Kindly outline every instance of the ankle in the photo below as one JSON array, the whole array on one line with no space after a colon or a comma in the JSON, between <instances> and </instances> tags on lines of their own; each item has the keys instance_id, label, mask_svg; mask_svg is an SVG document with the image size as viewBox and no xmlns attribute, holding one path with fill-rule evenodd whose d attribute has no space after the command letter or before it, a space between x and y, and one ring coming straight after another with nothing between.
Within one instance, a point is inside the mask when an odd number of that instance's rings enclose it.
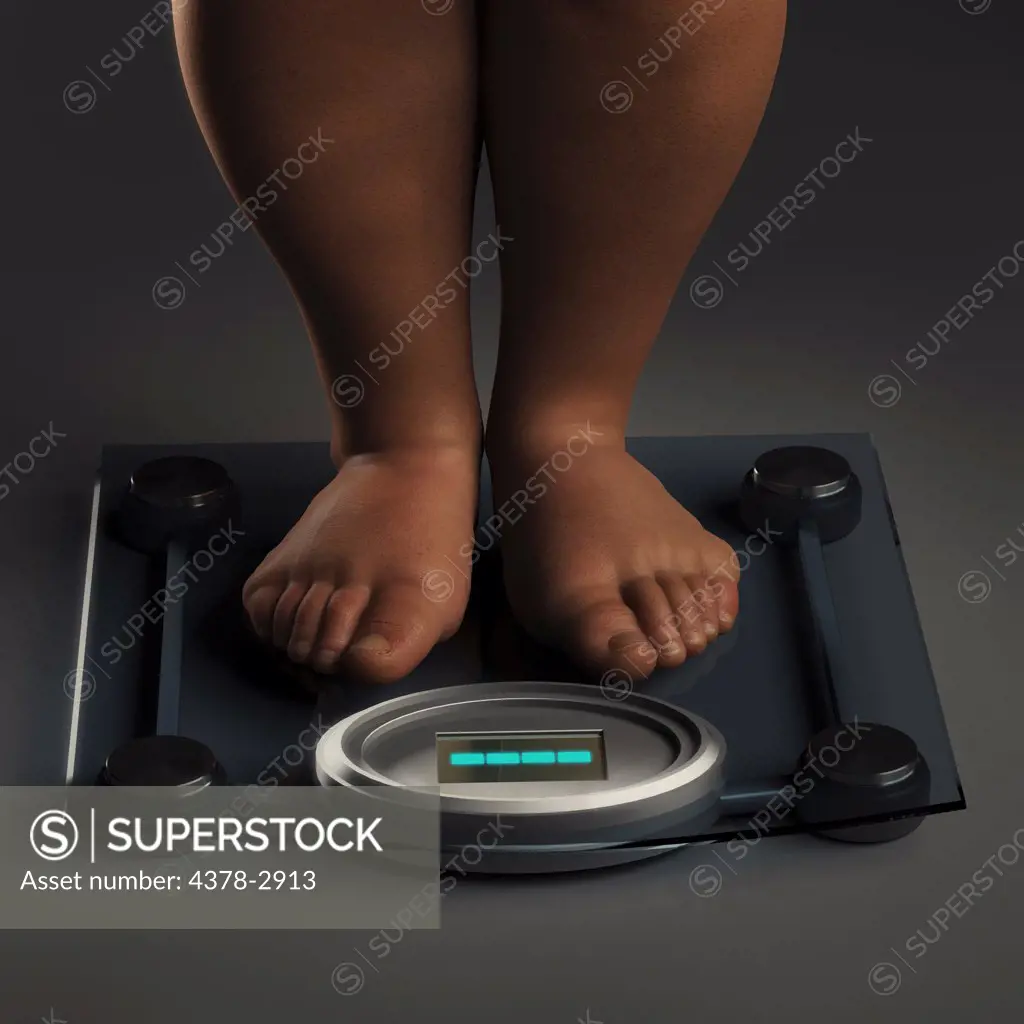
<instances>
[{"instance_id":1,"label":"ankle","mask_svg":"<svg viewBox=\"0 0 1024 1024\"><path fill-rule=\"evenodd\" d=\"M443 429L405 433L397 431L375 436L345 434L337 425L332 431L330 450L332 462L338 470L351 460L404 462L410 465L450 463L456 465L467 463L479 467L483 449L482 428L478 423L475 428L469 428L458 431Z\"/></svg>"},{"instance_id":2,"label":"ankle","mask_svg":"<svg viewBox=\"0 0 1024 1024\"><path fill-rule=\"evenodd\" d=\"M490 460L497 463L511 462L518 463L524 458L535 459L539 457L562 458L558 453L565 452L576 458L589 448L597 447L623 450L625 446L625 433L621 424L569 413L565 415L550 415L531 417L529 421L519 416L513 422L489 418L484 439L484 448Z\"/></svg>"},{"instance_id":3,"label":"ankle","mask_svg":"<svg viewBox=\"0 0 1024 1024\"><path fill-rule=\"evenodd\" d=\"M581 459L601 452L625 451L622 429L613 424L599 424L577 419L568 419L563 421L543 420L512 430L488 428L485 447L491 472L492 486L496 502L525 490L532 493L531 482L541 486L544 480L553 483Z\"/></svg>"}]
</instances>

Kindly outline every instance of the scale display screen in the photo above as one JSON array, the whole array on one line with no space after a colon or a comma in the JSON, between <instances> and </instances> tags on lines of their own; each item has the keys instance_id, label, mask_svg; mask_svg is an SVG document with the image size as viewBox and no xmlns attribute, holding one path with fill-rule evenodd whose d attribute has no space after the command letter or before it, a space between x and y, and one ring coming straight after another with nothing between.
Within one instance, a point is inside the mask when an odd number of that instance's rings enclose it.
<instances>
[{"instance_id":1,"label":"scale display screen","mask_svg":"<svg viewBox=\"0 0 1024 1024\"><path fill-rule=\"evenodd\" d=\"M606 780L607 772L603 730L583 730L578 732L544 731L512 732L436 733L438 781L442 783L574 781Z\"/></svg>"}]
</instances>

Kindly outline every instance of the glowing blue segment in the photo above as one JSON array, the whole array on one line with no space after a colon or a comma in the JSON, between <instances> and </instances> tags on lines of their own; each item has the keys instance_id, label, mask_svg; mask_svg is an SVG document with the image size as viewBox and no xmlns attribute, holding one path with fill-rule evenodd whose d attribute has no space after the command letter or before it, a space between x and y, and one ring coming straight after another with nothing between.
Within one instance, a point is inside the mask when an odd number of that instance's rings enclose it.
<instances>
[{"instance_id":1,"label":"glowing blue segment","mask_svg":"<svg viewBox=\"0 0 1024 1024\"><path fill-rule=\"evenodd\" d=\"M511 765L520 763L520 754L517 752L495 752L486 754L486 763L489 765Z\"/></svg>"},{"instance_id":2,"label":"glowing blue segment","mask_svg":"<svg viewBox=\"0 0 1024 1024\"><path fill-rule=\"evenodd\" d=\"M557 760L554 751L526 751L522 753L522 764L553 764Z\"/></svg>"},{"instance_id":3,"label":"glowing blue segment","mask_svg":"<svg viewBox=\"0 0 1024 1024\"><path fill-rule=\"evenodd\" d=\"M558 752L557 757L558 764L588 764L592 762L593 756L592 752L588 750L566 750Z\"/></svg>"},{"instance_id":4,"label":"glowing blue segment","mask_svg":"<svg viewBox=\"0 0 1024 1024\"><path fill-rule=\"evenodd\" d=\"M485 762L484 754L480 753L465 752L450 753L450 764L454 766L474 766L483 765Z\"/></svg>"}]
</instances>

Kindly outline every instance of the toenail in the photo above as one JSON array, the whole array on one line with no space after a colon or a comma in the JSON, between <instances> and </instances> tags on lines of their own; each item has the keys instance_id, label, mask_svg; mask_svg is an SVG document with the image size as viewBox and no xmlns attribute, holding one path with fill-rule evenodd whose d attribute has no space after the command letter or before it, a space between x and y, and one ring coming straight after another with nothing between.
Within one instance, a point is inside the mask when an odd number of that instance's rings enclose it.
<instances>
[{"instance_id":1,"label":"toenail","mask_svg":"<svg viewBox=\"0 0 1024 1024\"><path fill-rule=\"evenodd\" d=\"M686 634L684 639L687 644L695 646L700 646L706 643L706 638L703 634L696 632L691 632Z\"/></svg>"},{"instance_id":2,"label":"toenail","mask_svg":"<svg viewBox=\"0 0 1024 1024\"><path fill-rule=\"evenodd\" d=\"M672 655L680 653L683 648L678 642L673 640L668 642L661 647L661 653Z\"/></svg>"},{"instance_id":3,"label":"toenail","mask_svg":"<svg viewBox=\"0 0 1024 1024\"><path fill-rule=\"evenodd\" d=\"M718 630L714 623L707 621L704 625L705 632L709 638L713 638L717 636Z\"/></svg>"},{"instance_id":4,"label":"toenail","mask_svg":"<svg viewBox=\"0 0 1024 1024\"><path fill-rule=\"evenodd\" d=\"M608 644L610 650L620 651L631 648L639 648L638 653L643 653L642 649L650 647L649 641L645 638L633 632L624 632L611 637Z\"/></svg>"},{"instance_id":5,"label":"toenail","mask_svg":"<svg viewBox=\"0 0 1024 1024\"><path fill-rule=\"evenodd\" d=\"M298 643L293 647L294 657L298 659L305 659L309 654L312 648L312 644L308 643Z\"/></svg>"},{"instance_id":6,"label":"toenail","mask_svg":"<svg viewBox=\"0 0 1024 1024\"><path fill-rule=\"evenodd\" d=\"M734 619L734 616L727 612L722 611L719 615L719 620L722 625L727 626L733 623Z\"/></svg>"},{"instance_id":7,"label":"toenail","mask_svg":"<svg viewBox=\"0 0 1024 1024\"><path fill-rule=\"evenodd\" d=\"M323 671L329 671L335 666L341 653L336 650L324 649L317 652L313 660L314 668Z\"/></svg>"},{"instance_id":8,"label":"toenail","mask_svg":"<svg viewBox=\"0 0 1024 1024\"><path fill-rule=\"evenodd\" d=\"M388 653L391 649L391 644L385 637L379 634L370 634L358 640L352 648L372 653Z\"/></svg>"}]
</instances>

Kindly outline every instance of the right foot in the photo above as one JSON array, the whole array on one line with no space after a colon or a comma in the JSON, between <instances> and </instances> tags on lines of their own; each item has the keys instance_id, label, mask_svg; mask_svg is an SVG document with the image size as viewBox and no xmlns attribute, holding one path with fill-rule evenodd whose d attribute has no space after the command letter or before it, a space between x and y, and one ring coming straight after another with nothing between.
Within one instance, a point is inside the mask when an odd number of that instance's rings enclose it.
<instances>
[{"instance_id":1,"label":"right foot","mask_svg":"<svg viewBox=\"0 0 1024 1024\"><path fill-rule=\"evenodd\" d=\"M501 538L506 592L515 617L538 641L561 649L586 670L605 676L648 677L656 667L676 667L733 627L738 611L737 572L733 571L734 552L726 542L708 532L694 516L682 507L651 472L627 453L622 432L610 426L597 430L574 422L558 427L515 432L489 449L497 507L517 514ZM553 476L554 454L560 452L566 465Z\"/></svg>"},{"instance_id":2,"label":"right foot","mask_svg":"<svg viewBox=\"0 0 1024 1024\"><path fill-rule=\"evenodd\" d=\"M325 673L343 671L370 682L392 682L412 672L437 642L450 638L459 628L468 602L470 566L478 490L479 458L476 450L439 447L378 452L347 458L334 480L316 496L297 524L252 574L243 589L243 603L257 634L295 662ZM450 552L459 552L450 565Z\"/></svg>"}]
</instances>

